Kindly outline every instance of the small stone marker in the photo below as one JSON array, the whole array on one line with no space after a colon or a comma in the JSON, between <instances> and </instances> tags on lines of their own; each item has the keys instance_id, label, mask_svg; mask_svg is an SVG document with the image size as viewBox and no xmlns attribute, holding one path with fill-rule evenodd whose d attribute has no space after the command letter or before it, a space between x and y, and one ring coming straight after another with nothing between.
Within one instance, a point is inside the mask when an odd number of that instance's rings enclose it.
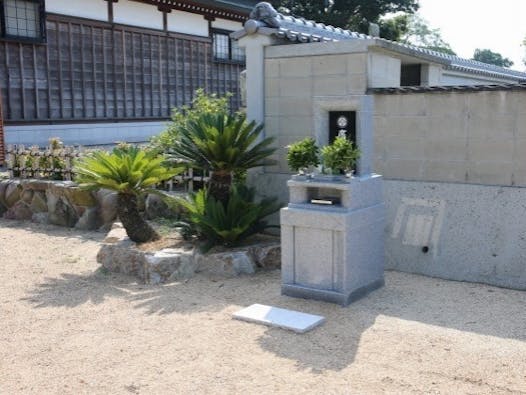
<instances>
[{"instance_id":1,"label":"small stone marker","mask_svg":"<svg viewBox=\"0 0 526 395\"><path fill-rule=\"evenodd\" d=\"M233 318L250 322L259 323L270 326L291 330L298 333L304 333L323 323L325 319L324 317L275 307L258 304L254 304L233 314Z\"/></svg>"}]
</instances>

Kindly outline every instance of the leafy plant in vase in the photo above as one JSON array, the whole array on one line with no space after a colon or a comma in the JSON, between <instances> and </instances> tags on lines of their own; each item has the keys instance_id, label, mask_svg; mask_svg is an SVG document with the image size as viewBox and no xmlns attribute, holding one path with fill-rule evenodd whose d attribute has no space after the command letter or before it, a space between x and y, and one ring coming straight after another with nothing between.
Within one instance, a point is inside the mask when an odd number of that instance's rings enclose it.
<instances>
[{"instance_id":1,"label":"leafy plant in vase","mask_svg":"<svg viewBox=\"0 0 526 395\"><path fill-rule=\"evenodd\" d=\"M319 165L319 149L314 139L309 137L294 143L287 147L288 148L287 157L287 162L290 169L297 172L301 176L305 175L309 176L309 168L314 167Z\"/></svg>"},{"instance_id":2,"label":"leafy plant in vase","mask_svg":"<svg viewBox=\"0 0 526 395\"><path fill-rule=\"evenodd\" d=\"M324 168L324 172L329 171L334 176L350 176L354 170L356 160L360 157L360 153L359 149L354 147L352 141L347 140L344 136L336 137L336 138L332 144L323 147L321 150L322 163Z\"/></svg>"}]
</instances>

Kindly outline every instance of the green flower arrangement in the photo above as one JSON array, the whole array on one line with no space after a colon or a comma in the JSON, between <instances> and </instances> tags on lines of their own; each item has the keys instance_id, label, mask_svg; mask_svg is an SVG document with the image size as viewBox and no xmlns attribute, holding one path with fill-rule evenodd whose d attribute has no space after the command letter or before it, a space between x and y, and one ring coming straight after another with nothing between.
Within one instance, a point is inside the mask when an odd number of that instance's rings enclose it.
<instances>
[{"instance_id":1,"label":"green flower arrangement","mask_svg":"<svg viewBox=\"0 0 526 395\"><path fill-rule=\"evenodd\" d=\"M360 153L359 149L354 147L352 141L347 140L345 137L337 137L332 144L329 145L322 148L321 152L322 162L324 169L329 169L333 175L344 174L353 170L357 159L360 157Z\"/></svg>"},{"instance_id":2,"label":"green flower arrangement","mask_svg":"<svg viewBox=\"0 0 526 395\"><path fill-rule=\"evenodd\" d=\"M309 137L294 143L288 146L287 158L287 162L290 169L297 172L302 172L310 166L316 166L320 163L319 158L319 149L316 144L314 139Z\"/></svg>"}]
</instances>

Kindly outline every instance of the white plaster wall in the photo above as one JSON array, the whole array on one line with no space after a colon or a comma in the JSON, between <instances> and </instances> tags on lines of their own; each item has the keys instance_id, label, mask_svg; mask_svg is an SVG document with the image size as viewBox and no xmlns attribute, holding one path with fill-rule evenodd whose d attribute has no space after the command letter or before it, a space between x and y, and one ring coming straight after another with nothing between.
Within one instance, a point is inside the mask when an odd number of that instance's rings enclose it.
<instances>
[{"instance_id":1,"label":"white plaster wall","mask_svg":"<svg viewBox=\"0 0 526 395\"><path fill-rule=\"evenodd\" d=\"M96 20L108 21L107 2L103 0L92 0L88 1L82 0L46 0L45 5L46 11L52 13L74 16Z\"/></svg>"},{"instance_id":2,"label":"white plaster wall","mask_svg":"<svg viewBox=\"0 0 526 395\"><path fill-rule=\"evenodd\" d=\"M212 27L214 28L232 31L236 31L239 30L243 28L243 23L239 22L217 18L215 19L217 20L212 21Z\"/></svg>"},{"instance_id":3,"label":"white plaster wall","mask_svg":"<svg viewBox=\"0 0 526 395\"><path fill-rule=\"evenodd\" d=\"M247 120L254 121L260 123L264 122L265 116L265 63L265 49L275 41L272 37L263 35L248 35L239 40L239 47L245 48L246 56L246 88L247 110Z\"/></svg>"},{"instance_id":4,"label":"white plaster wall","mask_svg":"<svg viewBox=\"0 0 526 395\"><path fill-rule=\"evenodd\" d=\"M95 145L110 144L121 141L134 142L141 142L148 141L150 137L156 135L166 128L166 122L160 121L152 122L101 123L71 124L41 125L31 125L9 126L5 126L5 141L6 145L13 144L22 144L29 145L47 146L50 138L54 137L58 137L67 145Z\"/></svg>"},{"instance_id":5,"label":"white plaster wall","mask_svg":"<svg viewBox=\"0 0 526 395\"><path fill-rule=\"evenodd\" d=\"M194 35L207 37L209 35L208 28L208 21L204 19L202 15L175 10L171 11L173 12L167 14L168 30L170 31Z\"/></svg>"},{"instance_id":6,"label":"white plaster wall","mask_svg":"<svg viewBox=\"0 0 526 395\"><path fill-rule=\"evenodd\" d=\"M440 85L441 75L442 70L440 66L429 64L422 64L421 75L421 85L426 86L435 86Z\"/></svg>"},{"instance_id":7,"label":"white plaster wall","mask_svg":"<svg viewBox=\"0 0 526 395\"><path fill-rule=\"evenodd\" d=\"M428 82L430 86L434 86L439 84L442 76L442 67L440 66L432 65L428 65Z\"/></svg>"},{"instance_id":8,"label":"white plaster wall","mask_svg":"<svg viewBox=\"0 0 526 395\"><path fill-rule=\"evenodd\" d=\"M157 7L151 5L125 0L119 0L118 2L113 4L114 10L114 22L129 25L142 27L161 30L163 29L163 17L161 12L157 10Z\"/></svg>"},{"instance_id":9,"label":"white plaster wall","mask_svg":"<svg viewBox=\"0 0 526 395\"><path fill-rule=\"evenodd\" d=\"M516 80L514 80L503 78L488 77L472 75L473 74L469 75L444 71L441 77L440 85L452 86L450 85L470 85L485 84L508 83L516 83Z\"/></svg>"},{"instance_id":10,"label":"white plaster wall","mask_svg":"<svg viewBox=\"0 0 526 395\"><path fill-rule=\"evenodd\" d=\"M399 87L400 83L401 63L400 59L395 58L381 53L369 52L368 67L368 87L372 88L389 87Z\"/></svg>"}]
</instances>

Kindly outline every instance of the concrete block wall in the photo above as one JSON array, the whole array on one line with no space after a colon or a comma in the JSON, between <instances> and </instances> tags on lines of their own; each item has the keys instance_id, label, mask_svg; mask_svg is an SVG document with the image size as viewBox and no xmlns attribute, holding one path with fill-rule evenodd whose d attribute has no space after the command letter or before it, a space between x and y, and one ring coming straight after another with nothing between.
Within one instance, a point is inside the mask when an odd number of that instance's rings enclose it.
<instances>
[{"instance_id":1,"label":"concrete block wall","mask_svg":"<svg viewBox=\"0 0 526 395\"><path fill-rule=\"evenodd\" d=\"M386 268L453 280L485 283L505 287L526 290L526 228L525 224L526 212L526 189L517 187L400 181L388 180L384 183L387 212L386 247Z\"/></svg>"},{"instance_id":2,"label":"concrete block wall","mask_svg":"<svg viewBox=\"0 0 526 395\"><path fill-rule=\"evenodd\" d=\"M275 137L278 149L274 156L279 165L265 169L271 173L290 173L286 161L286 145L309 136L314 138L314 102L316 97L343 97L351 95L363 95L367 88L367 56L365 52L351 53L339 53L331 55L322 54L318 55L313 51L314 55L306 56L295 54L291 55L283 49L290 46L269 47L273 52L265 57L265 130L267 136Z\"/></svg>"},{"instance_id":3,"label":"concrete block wall","mask_svg":"<svg viewBox=\"0 0 526 395\"><path fill-rule=\"evenodd\" d=\"M374 170L388 179L423 181L431 181L510 186L526 186L526 99L526 91L487 91L485 92L455 93L454 92L387 95L375 95L374 135L375 147Z\"/></svg>"}]
</instances>

